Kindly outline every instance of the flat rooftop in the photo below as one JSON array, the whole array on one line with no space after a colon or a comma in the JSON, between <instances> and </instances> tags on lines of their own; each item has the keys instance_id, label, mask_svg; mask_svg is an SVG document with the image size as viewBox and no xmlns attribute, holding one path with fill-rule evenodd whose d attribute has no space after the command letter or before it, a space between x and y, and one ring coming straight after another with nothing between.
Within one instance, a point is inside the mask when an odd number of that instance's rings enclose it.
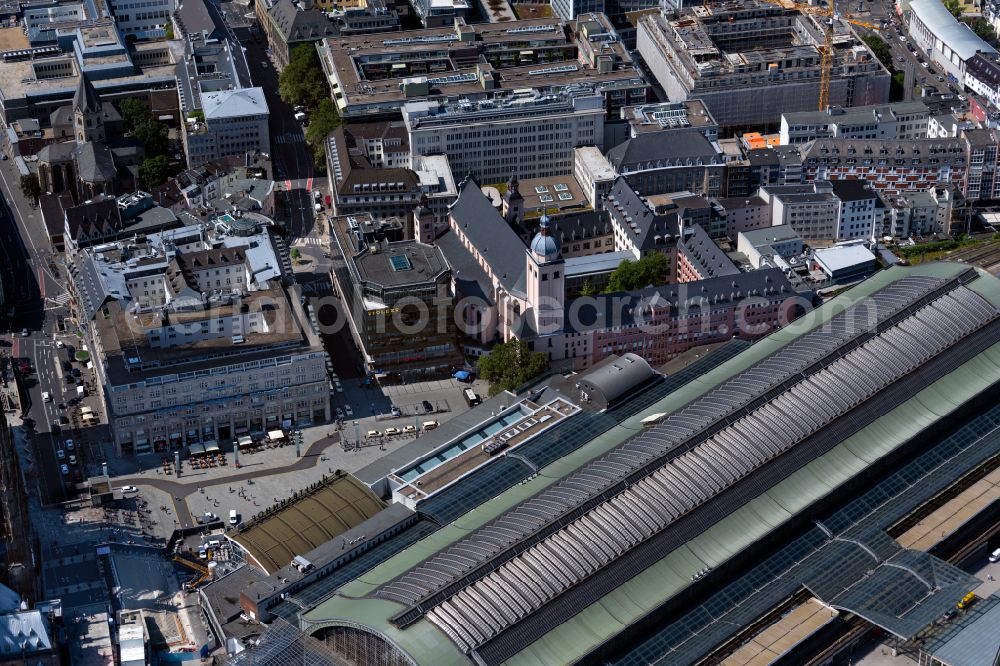
<instances>
[{"instance_id":1,"label":"flat rooftop","mask_svg":"<svg viewBox=\"0 0 1000 666\"><path fill-rule=\"evenodd\" d=\"M557 424L564 419L578 412L581 408L560 397L542 405L527 400L517 403L499 415L447 442L429 455L390 475L389 480L395 492L414 502L422 500L489 461L496 454L514 452L517 447Z\"/></svg>"},{"instance_id":2,"label":"flat rooftop","mask_svg":"<svg viewBox=\"0 0 1000 666\"><path fill-rule=\"evenodd\" d=\"M632 63L631 57L618 40L608 43L614 62L612 71L601 73L578 58L580 46L571 36L569 25L559 19L546 18L488 24L408 31L401 36L390 34L373 34L331 37L323 40L320 50L321 61L331 84L342 98L338 103L348 114L397 107L408 100L442 96L483 96L501 91L537 87L547 88L575 83L590 83L604 88L643 86L647 85ZM414 68L427 78L430 89L429 94L408 96L403 87L417 75ZM547 53L538 63L515 67L513 57L537 52ZM480 66L495 74L495 88L486 89L480 81ZM484 55L493 65L476 65ZM379 72L379 76L369 76L366 71Z\"/></svg>"},{"instance_id":3,"label":"flat rooftop","mask_svg":"<svg viewBox=\"0 0 1000 666\"><path fill-rule=\"evenodd\" d=\"M119 301L112 301L96 314L95 321L107 360L106 371L112 384L133 382L153 376L172 374L189 370L183 364L196 361L201 369L261 358L274 358L276 347L312 346L312 341L303 328L304 315L297 303L292 303L281 288L253 291L229 304L219 304L207 311L171 312L165 319L157 313L132 313L122 309ZM171 347L152 347L148 344L147 331L160 326L194 322L239 314L245 306L247 312L262 311L269 330L261 333L245 332L243 343L235 345L228 335ZM138 359L139 369L129 372L125 357Z\"/></svg>"}]
</instances>

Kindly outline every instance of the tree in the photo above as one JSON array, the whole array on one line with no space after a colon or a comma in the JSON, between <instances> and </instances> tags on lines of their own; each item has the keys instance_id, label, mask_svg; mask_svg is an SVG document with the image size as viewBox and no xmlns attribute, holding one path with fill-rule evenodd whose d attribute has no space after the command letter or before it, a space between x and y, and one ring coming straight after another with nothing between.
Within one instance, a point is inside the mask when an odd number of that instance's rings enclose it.
<instances>
[{"instance_id":1,"label":"tree","mask_svg":"<svg viewBox=\"0 0 1000 666\"><path fill-rule=\"evenodd\" d=\"M943 5L953 16L958 17L962 14L963 8L962 3L958 0L944 0Z\"/></svg>"},{"instance_id":2,"label":"tree","mask_svg":"<svg viewBox=\"0 0 1000 666\"><path fill-rule=\"evenodd\" d=\"M515 388L544 373L548 364L546 354L539 352L532 352L526 341L512 340L508 342L495 345L488 354L480 357L477 364L479 376L490 382L489 392L491 396L501 391Z\"/></svg>"},{"instance_id":3,"label":"tree","mask_svg":"<svg viewBox=\"0 0 1000 666\"><path fill-rule=\"evenodd\" d=\"M134 129L132 133L137 139L143 143L147 157L157 157L166 155L169 147L168 132L167 126L155 120L149 116L140 122Z\"/></svg>"},{"instance_id":4,"label":"tree","mask_svg":"<svg viewBox=\"0 0 1000 666\"><path fill-rule=\"evenodd\" d=\"M656 286L665 283L669 270L669 261L663 253L653 252L636 261L623 260L611 275L605 293L610 293L624 291L631 291L649 286Z\"/></svg>"},{"instance_id":5,"label":"tree","mask_svg":"<svg viewBox=\"0 0 1000 666\"><path fill-rule=\"evenodd\" d=\"M146 107L137 99L133 98L128 98L120 102L119 107L123 119L124 129L127 132L131 132L144 120L150 118L150 113Z\"/></svg>"},{"instance_id":6,"label":"tree","mask_svg":"<svg viewBox=\"0 0 1000 666\"><path fill-rule=\"evenodd\" d=\"M292 248L290 252L290 256L293 261L297 261L301 258L301 253L299 249L297 248Z\"/></svg>"},{"instance_id":7,"label":"tree","mask_svg":"<svg viewBox=\"0 0 1000 666\"><path fill-rule=\"evenodd\" d=\"M144 188L148 190L154 189L166 181L170 174L170 163L166 156L161 154L150 158L146 158L139 166L138 170L138 174Z\"/></svg>"},{"instance_id":8,"label":"tree","mask_svg":"<svg viewBox=\"0 0 1000 666\"><path fill-rule=\"evenodd\" d=\"M325 145L327 137L340 125L341 121L337 107L330 98L324 98L315 108L312 113L309 125L305 134L306 140L312 148L317 165L325 164Z\"/></svg>"},{"instance_id":9,"label":"tree","mask_svg":"<svg viewBox=\"0 0 1000 666\"><path fill-rule=\"evenodd\" d=\"M318 106L322 100L329 99L329 89L315 48L310 44L303 44L298 46L292 51L289 64L284 68L279 77L279 95L284 102L293 105L304 105L310 107Z\"/></svg>"},{"instance_id":10,"label":"tree","mask_svg":"<svg viewBox=\"0 0 1000 666\"><path fill-rule=\"evenodd\" d=\"M164 38L171 41L174 37L174 32L172 23L168 23L165 27L165 33Z\"/></svg>"},{"instance_id":11,"label":"tree","mask_svg":"<svg viewBox=\"0 0 1000 666\"><path fill-rule=\"evenodd\" d=\"M863 40L869 47L878 60L892 73L895 69L893 63L892 51L886 42L880 36L873 34L867 34L862 37Z\"/></svg>"},{"instance_id":12,"label":"tree","mask_svg":"<svg viewBox=\"0 0 1000 666\"><path fill-rule=\"evenodd\" d=\"M962 19L973 31L980 38L994 47L998 45L998 38L995 30L989 22L979 17L967 17Z\"/></svg>"},{"instance_id":13,"label":"tree","mask_svg":"<svg viewBox=\"0 0 1000 666\"><path fill-rule=\"evenodd\" d=\"M581 285L579 289L579 296L592 296L597 294L596 290L589 279L584 281Z\"/></svg>"},{"instance_id":14,"label":"tree","mask_svg":"<svg viewBox=\"0 0 1000 666\"><path fill-rule=\"evenodd\" d=\"M31 199L37 199L41 193L41 188L39 179L37 175L38 174L30 173L29 174L22 176L20 182L21 191L24 196Z\"/></svg>"}]
</instances>

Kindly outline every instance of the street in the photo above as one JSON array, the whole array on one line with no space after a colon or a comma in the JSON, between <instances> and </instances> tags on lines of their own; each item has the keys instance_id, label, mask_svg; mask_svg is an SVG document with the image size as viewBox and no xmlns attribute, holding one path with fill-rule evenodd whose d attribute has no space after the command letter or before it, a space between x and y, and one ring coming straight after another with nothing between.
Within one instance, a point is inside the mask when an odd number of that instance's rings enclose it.
<instances>
[{"instance_id":1,"label":"street","mask_svg":"<svg viewBox=\"0 0 1000 666\"><path fill-rule=\"evenodd\" d=\"M278 91L279 74L272 65L264 41L253 38L249 29L238 26L235 30L239 41L243 44L253 83L264 90L270 114L269 127L275 180L284 192L290 235L295 238L308 236L314 232L315 217L313 208L312 191L316 188L322 189L326 185L314 178L314 161L311 150L305 141L303 130L295 120L293 108L281 100Z\"/></svg>"},{"instance_id":2,"label":"street","mask_svg":"<svg viewBox=\"0 0 1000 666\"><path fill-rule=\"evenodd\" d=\"M70 399L67 390L75 392L75 385L65 384L56 347L57 324L67 316L68 293L65 287L65 267L59 264L50 247L40 212L21 193L18 173L12 161L4 161L0 167L0 178L5 196L0 213L0 231L10 272L20 297L9 333L11 357L29 360L32 371L25 377L29 398L27 417L33 421L33 450L35 454L32 464L35 488L43 504L47 505L63 501L66 497L66 487L56 452L62 442L51 434L53 420L58 422L61 411L57 405ZM47 403L42 400L43 391L52 395L52 402ZM21 337L20 330L28 329L29 337ZM71 342L76 337L63 335L61 339Z\"/></svg>"}]
</instances>

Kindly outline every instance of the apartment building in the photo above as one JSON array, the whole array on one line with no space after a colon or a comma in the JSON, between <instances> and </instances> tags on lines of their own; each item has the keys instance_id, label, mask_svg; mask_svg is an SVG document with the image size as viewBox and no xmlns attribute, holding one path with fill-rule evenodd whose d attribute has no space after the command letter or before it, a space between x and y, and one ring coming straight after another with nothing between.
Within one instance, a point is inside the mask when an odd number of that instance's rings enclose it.
<instances>
[{"instance_id":1,"label":"apartment building","mask_svg":"<svg viewBox=\"0 0 1000 666\"><path fill-rule=\"evenodd\" d=\"M964 195L971 201L1000 199L1000 164L998 164L998 149L1000 149L1000 133L993 129L977 129L964 131L962 137L968 156L968 173Z\"/></svg>"},{"instance_id":2,"label":"apartment building","mask_svg":"<svg viewBox=\"0 0 1000 666\"><path fill-rule=\"evenodd\" d=\"M927 137L930 111L924 103L918 100L847 108L832 106L825 110L782 113L779 136L782 145L801 144L819 138L872 139L918 139Z\"/></svg>"},{"instance_id":3,"label":"apartment building","mask_svg":"<svg viewBox=\"0 0 1000 666\"><path fill-rule=\"evenodd\" d=\"M768 186L760 189L759 196L771 206L771 226L788 225L806 241L844 241L856 239L869 240L877 236L882 227L882 214L878 194L863 181L855 180L821 181L803 185Z\"/></svg>"},{"instance_id":4,"label":"apartment building","mask_svg":"<svg viewBox=\"0 0 1000 666\"><path fill-rule=\"evenodd\" d=\"M526 179L569 174L574 170L574 149L585 144L603 148L604 98L592 90L543 94L534 90L478 101L465 99L454 102L440 100L412 102L403 106L402 113L413 155L447 154L454 172L473 175L484 183L502 182L514 172Z\"/></svg>"},{"instance_id":5,"label":"apartment building","mask_svg":"<svg viewBox=\"0 0 1000 666\"><path fill-rule=\"evenodd\" d=\"M886 201L887 207L885 222L883 226L883 234L898 238L908 238L912 236L924 236L949 231L952 206L952 200L949 191L932 188L923 192L911 192L891 197Z\"/></svg>"},{"instance_id":6,"label":"apartment building","mask_svg":"<svg viewBox=\"0 0 1000 666\"><path fill-rule=\"evenodd\" d=\"M822 180L863 180L880 193L889 196L915 191L926 191L929 187L942 186L964 191L968 164L968 156L964 140L957 138L944 139L884 140L820 139L802 146L803 178L806 182Z\"/></svg>"},{"instance_id":7,"label":"apartment building","mask_svg":"<svg viewBox=\"0 0 1000 666\"><path fill-rule=\"evenodd\" d=\"M284 247L265 229L250 224L211 233L198 224L147 236L145 241L106 245L82 251L71 270L71 287L80 320L85 322L97 376L104 388L110 426L119 455L175 450L191 444L224 445L243 435L323 422L330 419L327 355L300 301L299 287L288 287L290 267Z\"/></svg>"}]
</instances>

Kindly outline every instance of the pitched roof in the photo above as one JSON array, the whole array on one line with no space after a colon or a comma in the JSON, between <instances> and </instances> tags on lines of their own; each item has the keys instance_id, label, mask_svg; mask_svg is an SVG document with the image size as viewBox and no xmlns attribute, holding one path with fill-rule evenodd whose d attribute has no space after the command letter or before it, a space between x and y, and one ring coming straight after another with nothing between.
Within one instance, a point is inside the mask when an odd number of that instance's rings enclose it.
<instances>
[{"instance_id":1,"label":"pitched roof","mask_svg":"<svg viewBox=\"0 0 1000 666\"><path fill-rule=\"evenodd\" d=\"M629 139L608 151L607 156L609 162L619 171L624 167L650 162L667 162L672 160L701 159L707 163L722 162L718 152L706 137L696 130L688 132L667 132L644 134L640 137Z\"/></svg>"},{"instance_id":2,"label":"pitched roof","mask_svg":"<svg viewBox=\"0 0 1000 666\"><path fill-rule=\"evenodd\" d=\"M71 239L78 239L96 234L103 235L120 230L123 226L120 216L117 200L111 197L106 197L66 209L66 221Z\"/></svg>"},{"instance_id":3,"label":"pitched roof","mask_svg":"<svg viewBox=\"0 0 1000 666\"><path fill-rule=\"evenodd\" d=\"M689 262L696 267L702 278L719 277L738 274L741 272L729 258L699 225L695 224L689 226L684 230L683 239L678 245L678 251L683 253Z\"/></svg>"},{"instance_id":4,"label":"pitched roof","mask_svg":"<svg viewBox=\"0 0 1000 666\"><path fill-rule=\"evenodd\" d=\"M117 173L112 153L106 144L99 142L88 141L79 145L75 152L75 159L78 179L86 183L107 183L115 180Z\"/></svg>"},{"instance_id":5,"label":"pitched roof","mask_svg":"<svg viewBox=\"0 0 1000 666\"><path fill-rule=\"evenodd\" d=\"M615 182L607 197L606 209L610 212L613 223L623 228L640 250L647 249L655 244L657 236L671 238L678 236L680 232L679 211L675 208L660 214L632 189L631 185L625 177L619 177Z\"/></svg>"},{"instance_id":6,"label":"pitched roof","mask_svg":"<svg viewBox=\"0 0 1000 666\"><path fill-rule=\"evenodd\" d=\"M526 267L525 245L517 234L507 223L483 192L474 178L468 177L460 183L458 197L449 210L454 225L465 236L489 265L492 272L504 287L511 291L523 293Z\"/></svg>"},{"instance_id":7,"label":"pitched roof","mask_svg":"<svg viewBox=\"0 0 1000 666\"><path fill-rule=\"evenodd\" d=\"M323 37L336 35L337 31L332 22L321 12L317 10L298 10L290 0L279 0L268 12L273 24L278 28L287 44L298 41L318 40Z\"/></svg>"},{"instance_id":8,"label":"pitched roof","mask_svg":"<svg viewBox=\"0 0 1000 666\"><path fill-rule=\"evenodd\" d=\"M205 33L208 38L220 38L224 35L225 31L209 8L207 0L184 0L173 14L179 28L179 32L185 35L195 33Z\"/></svg>"},{"instance_id":9,"label":"pitched roof","mask_svg":"<svg viewBox=\"0 0 1000 666\"><path fill-rule=\"evenodd\" d=\"M78 87L74 95L72 106L74 110L80 110L85 113L96 113L102 111L102 104L100 98L92 84L90 82L86 74L82 74L79 79Z\"/></svg>"},{"instance_id":10,"label":"pitched roof","mask_svg":"<svg viewBox=\"0 0 1000 666\"><path fill-rule=\"evenodd\" d=\"M201 93L202 106L206 120L210 123L213 119L263 115L268 113L268 107L262 87L206 92Z\"/></svg>"}]
</instances>

